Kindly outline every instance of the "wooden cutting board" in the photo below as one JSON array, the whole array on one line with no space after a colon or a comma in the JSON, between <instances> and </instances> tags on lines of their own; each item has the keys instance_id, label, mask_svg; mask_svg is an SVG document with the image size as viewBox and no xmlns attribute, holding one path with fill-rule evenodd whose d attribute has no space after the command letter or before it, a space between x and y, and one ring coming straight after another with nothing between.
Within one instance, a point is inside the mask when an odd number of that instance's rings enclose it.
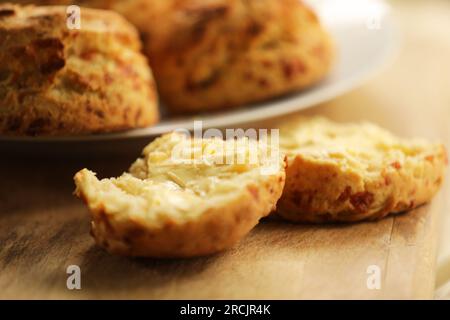
<instances>
[{"instance_id":1,"label":"wooden cutting board","mask_svg":"<svg viewBox=\"0 0 450 320\"><path fill-rule=\"evenodd\" d=\"M103 176L113 176L121 173L136 155L131 153L127 159L14 159L3 153L0 162L0 298L269 298L306 299L319 298L431 298L433 294L437 231L445 193L428 205L408 213L377 222L348 225L296 225L275 221L265 221L255 228L238 246L227 252L210 257L186 260L128 259L109 255L95 246L89 235L89 218L86 208L70 194L73 190L72 175L85 165ZM372 120L402 136L418 136L449 142L450 96L450 45L448 41L450 3L443 1L397 1L395 5L400 23L405 33L403 50L400 57L390 69L358 90L308 112L306 114L322 114L338 120ZM81 290L69 291L66 286L66 270L69 265L78 265L81 269ZM380 270L381 290L370 290L367 286L369 266L376 266Z\"/></svg>"}]
</instances>

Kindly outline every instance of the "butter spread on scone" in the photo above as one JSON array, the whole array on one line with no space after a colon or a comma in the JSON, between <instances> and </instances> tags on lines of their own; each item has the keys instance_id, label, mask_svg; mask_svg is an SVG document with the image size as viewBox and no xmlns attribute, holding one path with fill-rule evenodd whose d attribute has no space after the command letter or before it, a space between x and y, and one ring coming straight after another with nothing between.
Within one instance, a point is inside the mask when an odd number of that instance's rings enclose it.
<instances>
[{"instance_id":1,"label":"butter spread on scone","mask_svg":"<svg viewBox=\"0 0 450 320\"><path fill-rule=\"evenodd\" d=\"M333 122L323 118L300 118L281 125L280 132L280 148L287 154L288 164L286 171L286 184L281 198L277 206L277 212L281 217L296 222L322 222L372 220L381 218L391 213L396 213L414 208L429 201L435 194L442 183L447 162L447 154L443 145L430 143L422 140L402 139L372 124L367 123L343 124Z\"/></svg>"},{"instance_id":2,"label":"butter spread on scone","mask_svg":"<svg viewBox=\"0 0 450 320\"><path fill-rule=\"evenodd\" d=\"M86 202L92 214L92 234L98 244L113 253L131 256L166 257L187 257L211 254L231 247L243 237L257 224L260 219L270 213L281 195L285 179L284 160L280 155L277 171L270 175L262 174L264 148L258 143L252 140L242 140L250 147L239 150L244 151L243 161L237 161L238 152L232 141L217 139L192 139L178 133L171 133L157 139L144 149L143 156L132 165L129 171L118 178L98 180L94 172L83 169L75 175L76 194ZM257 150L257 161L249 161L253 150ZM224 161L231 155L236 161ZM192 156L200 152L202 157Z\"/></svg>"},{"instance_id":3,"label":"butter spread on scone","mask_svg":"<svg viewBox=\"0 0 450 320\"><path fill-rule=\"evenodd\" d=\"M334 48L329 35L323 28L315 14L298 0L174 0L166 13L157 20L145 47L151 62L161 97L173 113L187 113L214 110L241 106L245 104L261 101L313 85L323 78L329 71L332 64Z\"/></svg>"},{"instance_id":4,"label":"butter spread on scone","mask_svg":"<svg viewBox=\"0 0 450 320\"><path fill-rule=\"evenodd\" d=\"M140 53L141 44L137 30L121 16L113 12L81 8L82 22L81 29L68 29L66 7L41 7L4 4L0 6L0 88L0 134L13 135L68 135L115 131L147 126L155 123L158 119L157 97L153 77L145 57Z\"/></svg>"}]
</instances>

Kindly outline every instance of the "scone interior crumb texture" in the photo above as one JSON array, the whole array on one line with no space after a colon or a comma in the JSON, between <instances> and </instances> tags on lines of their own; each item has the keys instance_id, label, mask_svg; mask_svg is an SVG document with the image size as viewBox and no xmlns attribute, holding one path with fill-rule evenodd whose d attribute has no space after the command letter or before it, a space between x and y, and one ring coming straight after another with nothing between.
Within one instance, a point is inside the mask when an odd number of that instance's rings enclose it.
<instances>
[{"instance_id":1,"label":"scone interior crumb texture","mask_svg":"<svg viewBox=\"0 0 450 320\"><path fill-rule=\"evenodd\" d=\"M151 125L158 121L157 97L154 81L146 58L141 53L141 44L138 32L130 23L121 16L111 11L82 8L82 28L72 30L67 27L66 6L42 7L0 4L0 91L0 133L10 135L65 135L115 131Z\"/></svg>"},{"instance_id":2,"label":"scone interior crumb texture","mask_svg":"<svg viewBox=\"0 0 450 320\"><path fill-rule=\"evenodd\" d=\"M382 218L390 213L395 213L414 208L430 200L438 190L442 183L447 162L447 154L443 145L430 143L422 140L401 139L370 123L350 124L339 124L323 118L299 118L281 126L280 148L287 154L288 162L286 184L282 197L277 206L279 215L291 221L308 222L351 221Z\"/></svg>"},{"instance_id":3,"label":"scone interior crumb texture","mask_svg":"<svg viewBox=\"0 0 450 320\"><path fill-rule=\"evenodd\" d=\"M92 233L98 244L112 252L130 256L184 257L210 254L231 247L254 227L260 219L270 213L281 195L285 180L284 159L280 157L277 172L271 175L265 175L261 173L262 162L210 162L219 156L220 150L231 150L226 148L227 142L216 139L203 139L198 142L179 134L174 133L163 136L146 147L141 158L132 165L129 171L118 178L98 180L95 174L85 169L75 175L76 194L88 204L93 216ZM205 156L193 159L173 156L175 149L182 150L201 150ZM250 144L255 144L260 153L259 145L254 141L246 141Z\"/></svg>"}]
</instances>

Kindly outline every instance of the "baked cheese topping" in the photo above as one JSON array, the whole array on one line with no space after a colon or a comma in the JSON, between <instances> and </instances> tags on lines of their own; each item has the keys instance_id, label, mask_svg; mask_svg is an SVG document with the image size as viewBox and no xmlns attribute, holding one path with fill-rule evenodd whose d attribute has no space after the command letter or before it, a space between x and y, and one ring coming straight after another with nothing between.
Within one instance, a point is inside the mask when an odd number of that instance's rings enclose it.
<instances>
[{"instance_id":1,"label":"baked cheese topping","mask_svg":"<svg viewBox=\"0 0 450 320\"><path fill-rule=\"evenodd\" d=\"M407 161L420 161L427 157L426 149L433 155L433 149L427 141L416 139L400 139L389 132L371 123L343 124L332 122L324 118L313 118L293 121L282 126L280 130L280 149L287 154L288 158L301 154L303 158L312 159L320 163L332 162L337 164L345 171L356 171L377 176L382 169L390 166L399 167L405 165ZM440 144L435 146L440 149Z\"/></svg>"},{"instance_id":2,"label":"baked cheese topping","mask_svg":"<svg viewBox=\"0 0 450 320\"><path fill-rule=\"evenodd\" d=\"M144 149L143 157L139 159L131 166L130 171L117 178L98 180L93 172L89 174L90 178L88 189L96 194L96 198L107 206L106 211L121 214L125 217L129 215L144 214L147 221L152 221L156 223L169 212L174 219L189 219L207 210L209 206L216 206L221 203L229 201L242 194L242 190L253 184L264 182L265 176L261 171L268 162L268 158L272 160L271 164L277 164L277 173L283 170L284 165L282 156L278 155L276 161L270 156L277 153L266 145L260 142L244 138L236 140L206 139L192 139L177 133L171 133L157 139ZM95 201L88 203L95 207Z\"/></svg>"}]
</instances>

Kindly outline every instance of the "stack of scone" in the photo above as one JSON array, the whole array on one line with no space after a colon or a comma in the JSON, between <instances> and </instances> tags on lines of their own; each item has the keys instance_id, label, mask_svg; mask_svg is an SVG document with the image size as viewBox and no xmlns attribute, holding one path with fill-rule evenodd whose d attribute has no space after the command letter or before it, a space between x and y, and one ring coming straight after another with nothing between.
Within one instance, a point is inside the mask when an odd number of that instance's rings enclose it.
<instances>
[{"instance_id":1,"label":"stack of scone","mask_svg":"<svg viewBox=\"0 0 450 320\"><path fill-rule=\"evenodd\" d=\"M113 253L135 256L168 257L187 257L209 254L229 248L243 237L264 217L271 213L292 222L350 222L376 219L415 208L429 201L436 194L442 182L447 161L446 149L441 145L419 140L400 139L373 124L338 124L322 118L300 119L281 124L280 148L265 142L242 139L225 141L216 138L195 139L176 133L166 135L156 140L144 149L143 156L134 163L129 172L116 179L97 180L96 174L85 169L75 174L76 194L85 201L92 213L92 233L98 244ZM272 159L270 172L264 171L269 153ZM234 159L244 159L243 163L225 162L223 158ZM233 148L233 143L247 145L245 149ZM201 157L194 157L196 151Z\"/></svg>"},{"instance_id":2,"label":"stack of scone","mask_svg":"<svg viewBox=\"0 0 450 320\"><path fill-rule=\"evenodd\" d=\"M80 1L58 0L24 0L15 2L22 4L53 5L44 6L0 4L0 60L9 62L0 65L0 135L70 135L117 131L148 126L156 123L159 117L158 94L171 114L194 113L239 107L308 87L323 79L330 69L333 58L333 43L313 12L298 0L87 0ZM81 4L80 30L68 27L68 5Z\"/></svg>"}]
</instances>

